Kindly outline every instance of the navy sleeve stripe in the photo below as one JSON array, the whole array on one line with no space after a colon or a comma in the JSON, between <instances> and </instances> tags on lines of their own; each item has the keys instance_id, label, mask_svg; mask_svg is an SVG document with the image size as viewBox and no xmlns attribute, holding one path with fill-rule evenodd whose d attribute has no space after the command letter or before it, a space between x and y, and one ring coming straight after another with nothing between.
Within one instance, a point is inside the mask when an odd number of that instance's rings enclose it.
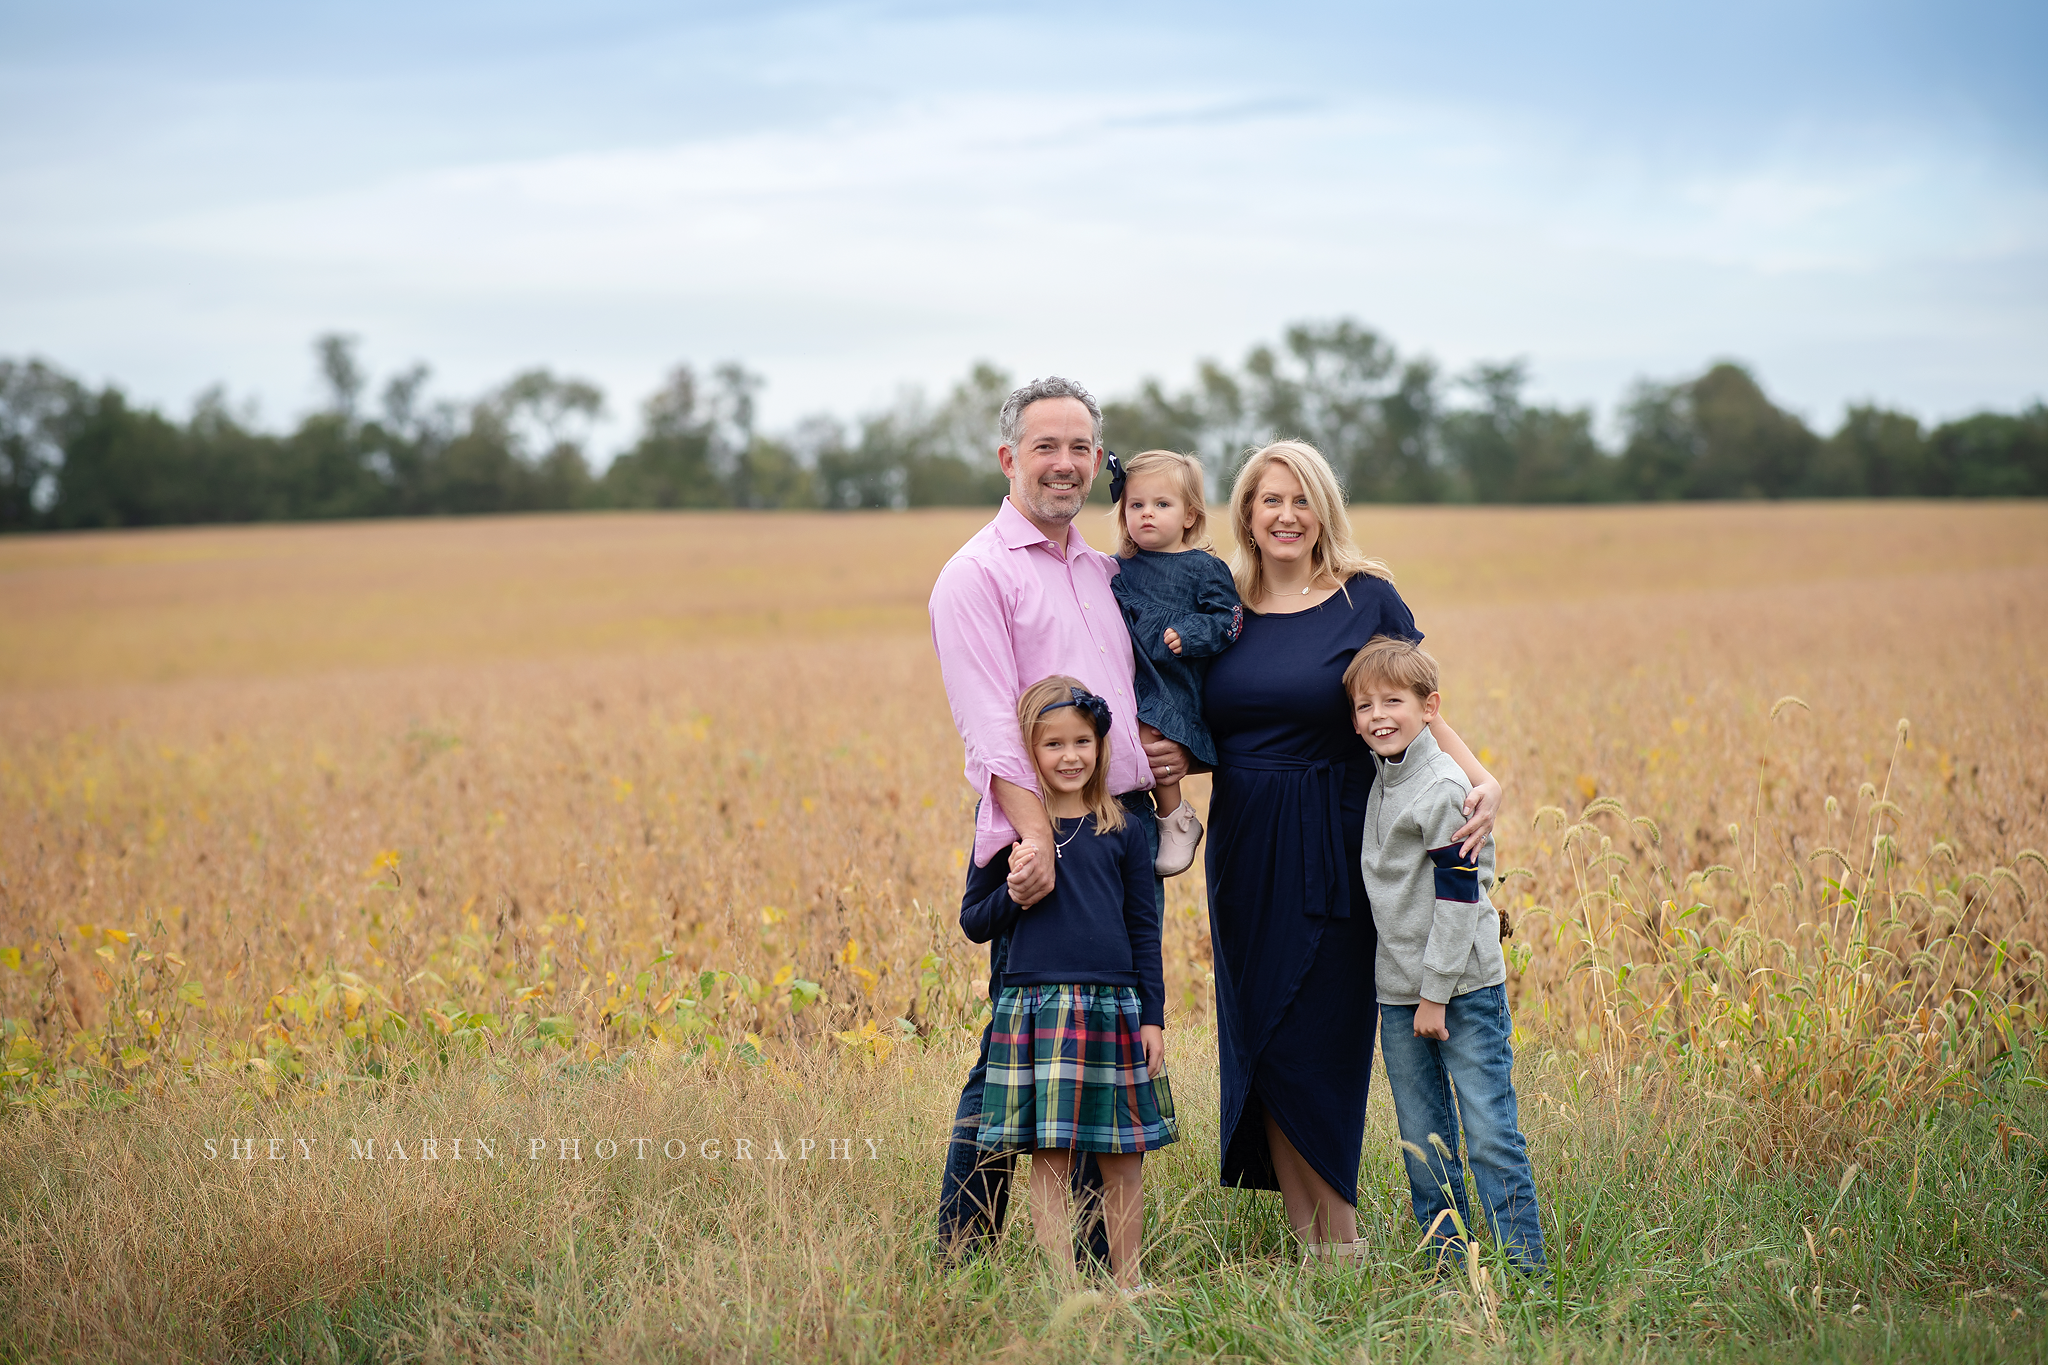
<instances>
[{"instance_id":1,"label":"navy sleeve stripe","mask_svg":"<svg viewBox=\"0 0 2048 1365\"><path fill-rule=\"evenodd\" d=\"M1442 848L1429 850L1429 856L1435 867L1435 895L1438 900L1476 904L1480 899L1480 892L1477 866L1466 859L1456 843Z\"/></svg>"}]
</instances>

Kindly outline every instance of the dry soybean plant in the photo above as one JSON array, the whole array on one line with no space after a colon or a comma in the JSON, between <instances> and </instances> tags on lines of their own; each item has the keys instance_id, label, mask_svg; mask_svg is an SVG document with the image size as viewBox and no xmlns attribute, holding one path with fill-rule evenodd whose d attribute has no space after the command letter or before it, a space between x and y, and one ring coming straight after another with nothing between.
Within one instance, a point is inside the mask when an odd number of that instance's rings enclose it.
<instances>
[{"instance_id":1,"label":"dry soybean plant","mask_svg":"<svg viewBox=\"0 0 2048 1365\"><path fill-rule=\"evenodd\" d=\"M1606 796L1587 801L1574 818L1557 805L1536 812L1570 877L1559 906L1535 905L1528 919L1550 927L1570 959L1544 1010L1563 1023L1577 1049L1613 1071L1648 1057L1709 1096L1739 1103L1745 1115L1727 1134L1756 1154L1828 1154L1946 1095L1969 1095L1980 1081L2009 1073L2022 1084L2040 1085L2038 1053L2048 1009L2048 960L2026 935L2039 929L2033 910L2048 887L2048 858L2029 847L2008 866L1967 869L1946 839L1909 853L1898 830L1905 811L1889 797L1910 722L1901 719L1883 785L1864 782L1849 805L1828 794L1819 840L1767 829L1762 770L1750 830L1727 828L1738 861L1679 871L1663 855L1659 823ZM1807 704L1789 695L1772 707L1769 724ZM1505 880L1534 875L1517 868Z\"/></svg>"}]
</instances>

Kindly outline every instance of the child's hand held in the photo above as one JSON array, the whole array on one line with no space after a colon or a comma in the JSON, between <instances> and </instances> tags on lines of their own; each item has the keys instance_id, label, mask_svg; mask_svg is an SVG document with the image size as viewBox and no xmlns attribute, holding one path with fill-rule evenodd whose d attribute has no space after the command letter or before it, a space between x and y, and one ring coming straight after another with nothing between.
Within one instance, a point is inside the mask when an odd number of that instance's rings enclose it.
<instances>
[{"instance_id":1,"label":"child's hand held","mask_svg":"<svg viewBox=\"0 0 2048 1365\"><path fill-rule=\"evenodd\" d=\"M1182 641L1176 630L1168 627L1163 634L1163 642L1176 656L1182 652Z\"/></svg>"},{"instance_id":2,"label":"child's hand held","mask_svg":"<svg viewBox=\"0 0 2048 1365\"><path fill-rule=\"evenodd\" d=\"M1006 882L1010 896L1020 908L1028 908L1051 894L1054 877L1052 860L1043 858L1036 843L1027 839L1013 844L1009 871Z\"/></svg>"}]
</instances>

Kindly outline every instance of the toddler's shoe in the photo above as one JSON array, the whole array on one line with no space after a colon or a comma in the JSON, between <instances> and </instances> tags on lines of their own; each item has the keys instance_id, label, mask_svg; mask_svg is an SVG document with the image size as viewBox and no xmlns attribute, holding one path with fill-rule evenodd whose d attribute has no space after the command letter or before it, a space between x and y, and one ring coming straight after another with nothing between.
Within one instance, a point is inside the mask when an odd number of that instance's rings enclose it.
<instances>
[{"instance_id":1,"label":"toddler's shoe","mask_svg":"<svg viewBox=\"0 0 2048 1365\"><path fill-rule=\"evenodd\" d=\"M1190 803L1184 799L1173 812L1159 820L1159 849L1155 861L1155 872L1162 877L1172 877L1185 871L1192 863L1203 832L1203 828Z\"/></svg>"}]
</instances>

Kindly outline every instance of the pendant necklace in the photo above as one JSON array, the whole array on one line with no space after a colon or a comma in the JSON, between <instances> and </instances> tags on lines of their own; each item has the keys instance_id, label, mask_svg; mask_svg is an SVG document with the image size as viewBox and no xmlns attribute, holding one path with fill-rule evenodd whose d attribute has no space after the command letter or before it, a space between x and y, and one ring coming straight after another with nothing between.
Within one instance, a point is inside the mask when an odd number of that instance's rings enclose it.
<instances>
[{"instance_id":1,"label":"pendant necklace","mask_svg":"<svg viewBox=\"0 0 2048 1365\"><path fill-rule=\"evenodd\" d=\"M1055 849L1056 860L1064 855L1060 852L1066 844L1070 843L1077 837L1081 830L1083 822L1087 819L1085 815L1081 817L1076 817L1077 823L1074 831L1063 840L1057 839L1056 820L1055 825L1056 840Z\"/></svg>"}]
</instances>

